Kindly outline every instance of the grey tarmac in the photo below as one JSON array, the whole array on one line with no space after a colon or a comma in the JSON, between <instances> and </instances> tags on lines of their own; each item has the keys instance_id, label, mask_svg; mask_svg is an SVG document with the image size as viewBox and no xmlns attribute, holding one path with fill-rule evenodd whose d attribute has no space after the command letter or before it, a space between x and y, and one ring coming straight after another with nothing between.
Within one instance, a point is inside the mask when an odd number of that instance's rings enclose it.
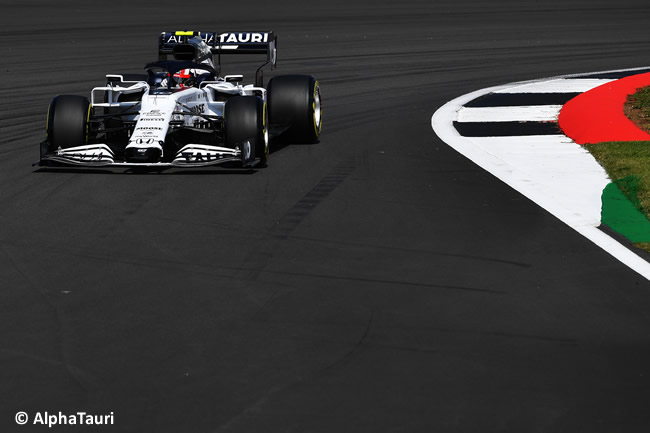
<instances>
[{"instance_id":1,"label":"grey tarmac","mask_svg":"<svg viewBox=\"0 0 650 433\"><path fill-rule=\"evenodd\" d=\"M642 0L456 1L408 0L383 4L368 1L204 2L137 1L92 2L27 0L4 5L0 17L0 96L0 431L6 432L44 432L44 425L15 425L15 413L114 414L114 425L95 428L97 432L614 432L648 431L650 424L650 284L544 211L449 148L430 130L433 111L456 96L494 85L558 75L645 66L650 50L647 28L650 6ZM136 73L155 56L159 31L178 30L273 30L279 35L278 69L265 75L308 73L318 77L323 94L324 128L320 144L275 146L266 169L254 171L184 170L151 173L93 170L44 171L32 166L44 134L47 105L55 94L86 94L109 73ZM223 56L224 73L254 72L255 61ZM56 431L89 431L68 425Z\"/></svg>"}]
</instances>

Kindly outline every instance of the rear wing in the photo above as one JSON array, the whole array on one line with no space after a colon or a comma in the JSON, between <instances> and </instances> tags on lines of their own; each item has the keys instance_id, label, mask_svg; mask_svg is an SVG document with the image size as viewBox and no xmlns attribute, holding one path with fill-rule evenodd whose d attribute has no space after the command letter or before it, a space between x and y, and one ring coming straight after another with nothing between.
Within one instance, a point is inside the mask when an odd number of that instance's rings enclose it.
<instances>
[{"instance_id":1,"label":"rear wing","mask_svg":"<svg viewBox=\"0 0 650 433\"><path fill-rule=\"evenodd\" d=\"M277 37L272 31L254 32L224 32L176 31L174 32L161 32L159 39L159 60L167 60L167 56L174 53L174 47L185 43L192 38L198 35L209 46L212 54L218 56L217 69L220 73L221 59L221 54L266 54L266 62L257 69L256 74L256 85L262 87L262 68L270 63L272 69L275 69L277 62Z\"/></svg>"}]
</instances>

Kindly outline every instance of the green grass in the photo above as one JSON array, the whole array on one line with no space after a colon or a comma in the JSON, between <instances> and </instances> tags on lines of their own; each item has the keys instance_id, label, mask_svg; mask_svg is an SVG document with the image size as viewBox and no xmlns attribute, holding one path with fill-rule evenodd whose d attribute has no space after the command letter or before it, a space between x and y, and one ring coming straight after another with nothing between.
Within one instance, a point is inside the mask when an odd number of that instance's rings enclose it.
<instances>
[{"instance_id":1,"label":"green grass","mask_svg":"<svg viewBox=\"0 0 650 433\"><path fill-rule=\"evenodd\" d=\"M632 102L633 108L640 110L645 114L646 118L650 117L650 87L645 87L640 89L634 94L629 97L629 101Z\"/></svg>"},{"instance_id":2,"label":"green grass","mask_svg":"<svg viewBox=\"0 0 650 433\"><path fill-rule=\"evenodd\" d=\"M586 145L587 149L601 164L626 196L636 207L647 215L650 210L650 141L637 142L608 142Z\"/></svg>"},{"instance_id":3,"label":"green grass","mask_svg":"<svg viewBox=\"0 0 650 433\"><path fill-rule=\"evenodd\" d=\"M650 141L637 142L608 142L586 145L586 147L605 169L610 177L617 185L626 198L650 220ZM650 252L650 244L642 243L635 246Z\"/></svg>"},{"instance_id":4,"label":"green grass","mask_svg":"<svg viewBox=\"0 0 650 433\"><path fill-rule=\"evenodd\" d=\"M591 144L585 146L604 168L623 195L650 221L650 141L637 142L610 142ZM630 116L634 116L638 126L642 129L650 130L650 86L638 89L633 95L628 96L626 106ZM650 243L642 242L634 245L650 253ZM634 110L629 110L630 106Z\"/></svg>"}]
</instances>

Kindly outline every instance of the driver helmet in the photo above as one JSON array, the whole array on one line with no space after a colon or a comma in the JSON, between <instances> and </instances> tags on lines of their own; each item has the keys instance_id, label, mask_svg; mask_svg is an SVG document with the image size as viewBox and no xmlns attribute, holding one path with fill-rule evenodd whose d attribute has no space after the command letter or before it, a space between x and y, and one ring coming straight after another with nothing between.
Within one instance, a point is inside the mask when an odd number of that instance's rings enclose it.
<instances>
[{"instance_id":1,"label":"driver helmet","mask_svg":"<svg viewBox=\"0 0 650 433\"><path fill-rule=\"evenodd\" d=\"M189 69L184 69L177 72L173 75L175 81L179 87L183 88L192 87L196 85L196 77L193 70Z\"/></svg>"}]
</instances>

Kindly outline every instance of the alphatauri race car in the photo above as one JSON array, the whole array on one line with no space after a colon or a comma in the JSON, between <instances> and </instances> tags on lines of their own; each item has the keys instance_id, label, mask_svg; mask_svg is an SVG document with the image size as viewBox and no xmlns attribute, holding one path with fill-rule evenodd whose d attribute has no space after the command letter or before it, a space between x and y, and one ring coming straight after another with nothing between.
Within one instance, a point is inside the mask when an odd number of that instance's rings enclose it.
<instances>
[{"instance_id":1,"label":"alphatauri race car","mask_svg":"<svg viewBox=\"0 0 650 433\"><path fill-rule=\"evenodd\" d=\"M318 81L310 75L282 75L272 78L265 87L263 81L263 68L268 65L275 70L277 55L277 38L273 32L207 32L178 31L160 33L158 61L146 64L146 74L121 74L107 75L106 86L92 88L90 98L74 95L61 95L54 98L49 107L47 118L47 138L40 145L40 160L37 164L43 166L63 166L194 167L218 165L237 167L262 167L268 162L270 137L283 136L290 142L309 143L318 142L322 126L321 96ZM256 70L254 84L242 85L243 75L221 75L221 55L230 54L266 54L266 62Z\"/></svg>"}]
</instances>

